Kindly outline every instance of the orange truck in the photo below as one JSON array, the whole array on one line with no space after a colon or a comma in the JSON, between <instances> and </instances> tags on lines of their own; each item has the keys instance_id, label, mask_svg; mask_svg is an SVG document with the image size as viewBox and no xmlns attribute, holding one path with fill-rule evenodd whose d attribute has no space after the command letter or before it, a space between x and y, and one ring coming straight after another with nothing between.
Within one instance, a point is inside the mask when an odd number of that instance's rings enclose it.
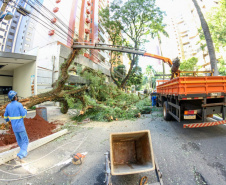
<instances>
[{"instance_id":1,"label":"orange truck","mask_svg":"<svg viewBox=\"0 0 226 185\"><path fill-rule=\"evenodd\" d=\"M198 119L202 119L202 123L198 123L184 124L184 128L193 128L211 126L218 125L226 123L225 116L226 118L226 76L198 76L194 77L190 76L188 77L178 77L161 84L157 86L157 93L151 95L156 95L157 99L157 106L163 107L163 115L165 120L168 121L173 118L179 122L182 120ZM207 122L210 118L211 122ZM218 115L222 117L215 116L213 115Z\"/></svg>"},{"instance_id":2,"label":"orange truck","mask_svg":"<svg viewBox=\"0 0 226 185\"><path fill-rule=\"evenodd\" d=\"M201 122L185 124L182 126L185 128L192 128L212 126L223 124L226 124L226 76L212 76L212 73L208 71L201 71L201 73L207 73L211 74L211 76L198 76L199 71L185 71L183 72L179 70L178 58L172 62L169 58L164 57L150 54L145 54L147 56L163 60L164 62L169 64L171 68L172 76L170 81L163 80L157 81L157 93L152 93L151 95L156 97L156 106L160 106L163 107L163 116L166 121L170 121L172 118L180 122L183 120L193 120L200 119L203 121ZM181 77L181 73L188 73L193 74L193 76Z\"/></svg>"}]
</instances>

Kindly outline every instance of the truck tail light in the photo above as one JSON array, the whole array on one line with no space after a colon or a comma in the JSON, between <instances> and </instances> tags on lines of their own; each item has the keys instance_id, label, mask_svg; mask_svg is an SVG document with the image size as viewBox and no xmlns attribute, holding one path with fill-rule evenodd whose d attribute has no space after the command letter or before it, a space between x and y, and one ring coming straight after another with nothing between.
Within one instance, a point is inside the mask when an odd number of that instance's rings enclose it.
<instances>
[{"instance_id":1,"label":"truck tail light","mask_svg":"<svg viewBox=\"0 0 226 185\"><path fill-rule=\"evenodd\" d=\"M197 114L197 110L186 110L188 111L184 111L184 115L192 115Z\"/></svg>"}]
</instances>

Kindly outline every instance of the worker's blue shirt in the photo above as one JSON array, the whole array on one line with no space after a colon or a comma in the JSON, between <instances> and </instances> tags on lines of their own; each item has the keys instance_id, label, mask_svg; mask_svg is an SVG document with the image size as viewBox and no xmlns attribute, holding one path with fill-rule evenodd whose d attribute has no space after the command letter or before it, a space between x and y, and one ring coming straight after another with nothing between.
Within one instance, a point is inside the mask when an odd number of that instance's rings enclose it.
<instances>
[{"instance_id":1,"label":"worker's blue shirt","mask_svg":"<svg viewBox=\"0 0 226 185\"><path fill-rule=\"evenodd\" d=\"M27 110L23 108L23 105L15 100L16 101L13 101L9 104L7 105L6 110L4 115L4 119L8 122L10 119L12 126L12 128L14 132L19 132L26 131L24 124L24 122L23 118L25 118L27 114Z\"/></svg>"}]
</instances>

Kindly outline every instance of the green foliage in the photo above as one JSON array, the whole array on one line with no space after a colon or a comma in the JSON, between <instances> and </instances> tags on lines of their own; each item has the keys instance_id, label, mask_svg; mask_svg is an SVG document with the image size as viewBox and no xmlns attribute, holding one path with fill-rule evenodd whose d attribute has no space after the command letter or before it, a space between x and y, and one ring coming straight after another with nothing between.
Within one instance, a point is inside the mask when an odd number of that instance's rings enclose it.
<instances>
[{"instance_id":1,"label":"green foliage","mask_svg":"<svg viewBox=\"0 0 226 185\"><path fill-rule=\"evenodd\" d=\"M143 74L142 73L142 68L138 66L135 66L132 70L131 74L128 80L127 79L127 84L128 86L135 85L136 85L136 87L140 87L140 86L142 83ZM137 91L138 88L136 88Z\"/></svg>"},{"instance_id":2,"label":"green foliage","mask_svg":"<svg viewBox=\"0 0 226 185\"><path fill-rule=\"evenodd\" d=\"M193 71L196 69L194 68L199 66L196 66L196 65L198 61L199 60L195 57L193 57L187 60L183 60L185 61L181 62L180 66L180 70L183 71Z\"/></svg>"},{"instance_id":3,"label":"green foliage","mask_svg":"<svg viewBox=\"0 0 226 185\"><path fill-rule=\"evenodd\" d=\"M117 77L118 82L120 82L120 84L123 80L126 74L126 69L125 65L118 65L118 66L114 68L114 75L116 79Z\"/></svg>"},{"instance_id":4,"label":"green foliage","mask_svg":"<svg viewBox=\"0 0 226 185\"><path fill-rule=\"evenodd\" d=\"M222 46L226 46L226 13L225 15L226 9L226 2L225 0L221 0L218 5L218 6L212 8L210 12L208 12L207 16L207 20L211 34L213 41L215 45L215 47L219 52L219 47Z\"/></svg>"},{"instance_id":5,"label":"green foliage","mask_svg":"<svg viewBox=\"0 0 226 185\"><path fill-rule=\"evenodd\" d=\"M150 99L146 98L145 100L141 100L137 95L133 94L128 94L118 89L117 86L111 83L105 83L105 76L99 72L91 72L86 71L82 75L85 79L89 81L89 91L82 95L84 102L83 102L77 97L67 96L66 94L65 99L67 100L69 107L81 110L87 106L92 107L86 111L83 115L76 116L72 119L79 121L79 122L86 118L89 118L93 120L100 121L111 121L111 118L116 119L116 118L122 120L135 118L137 114L141 112L148 103L150 104Z\"/></svg>"},{"instance_id":6,"label":"green foliage","mask_svg":"<svg viewBox=\"0 0 226 185\"><path fill-rule=\"evenodd\" d=\"M110 8L111 12L113 12L112 19L118 21L116 22L121 30L134 42L136 48L137 47L138 47L142 41L143 37L143 36L147 35L156 36L156 33L161 32L163 31L165 26L162 22L164 13L155 5L155 0L129 0L125 2L118 0L119 1L114 1Z\"/></svg>"},{"instance_id":7,"label":"green foliage","mask_svg":"<svg viewBox=\"0 0 226 185\"><path fill-rule=\"evenodd\" d=\"M219 73L220 75L225 76L226 76L226 63L223 59L219 59L218 65Z\"/></svg>"},{"instance_id":8,"label":"green foliage","mask_svg":"<svg viewBox=\"0 0 226 185\"><path fill-rule=\"evenodd\" d=\"M28 109L35 110L36 110L36 107L34 106L33 106Z\"/></svg>"}]
</instances>

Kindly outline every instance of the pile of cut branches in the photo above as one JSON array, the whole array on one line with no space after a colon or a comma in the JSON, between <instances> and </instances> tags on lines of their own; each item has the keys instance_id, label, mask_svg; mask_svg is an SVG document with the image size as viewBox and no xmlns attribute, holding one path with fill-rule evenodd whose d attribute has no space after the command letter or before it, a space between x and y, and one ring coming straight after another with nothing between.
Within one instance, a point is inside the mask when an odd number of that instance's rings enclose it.
<instances>
[{"instance_id":1,"label":"pile of cut branches","mask_svg":"<svg viewBox=\"0 0 226 185\"><path fill-rule=\"evenodd\" d=\"M106 77L99 71L95 71L89 68L86 68L79 74L83 77L89 82L89 89L85 92L83 92L83 95L79 97L78 96L74 97L70 95L64 95L70 108L79 109L81 114L72 118L80 122L87 118L98 121L102 121L121 120L129 119L141 116L140 115L146 108L147 110L147 105L150 105L150 99L146 96L142 97L134 94L128 94L119 89L116 85L112 83L108 83L105 81Z\"/></svg>"}]
</instances>

